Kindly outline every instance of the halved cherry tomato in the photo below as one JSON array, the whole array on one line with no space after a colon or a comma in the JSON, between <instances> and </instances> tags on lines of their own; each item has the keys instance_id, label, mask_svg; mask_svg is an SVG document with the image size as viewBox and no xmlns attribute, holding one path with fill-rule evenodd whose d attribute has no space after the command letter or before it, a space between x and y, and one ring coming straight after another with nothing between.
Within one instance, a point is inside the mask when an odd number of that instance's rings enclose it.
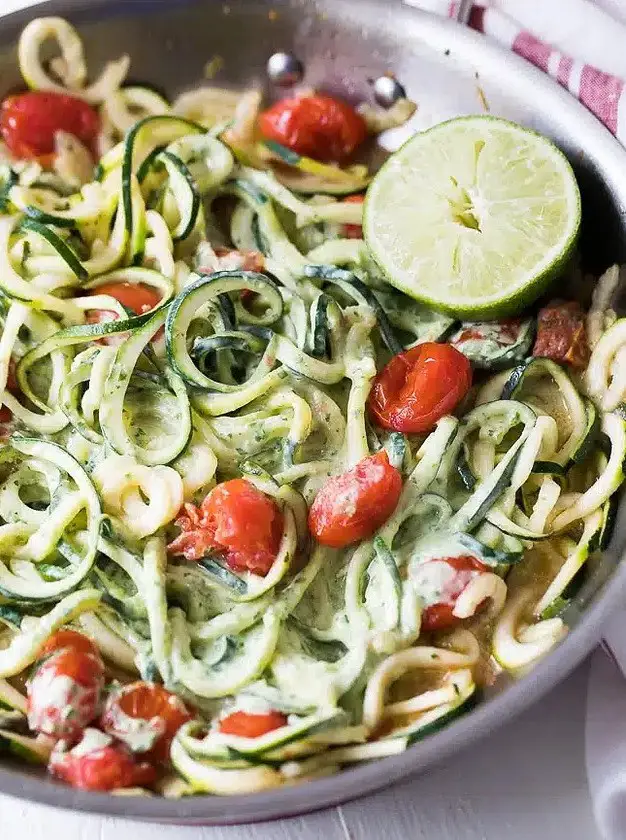
<instances>
[{"instance_id":1,"label":"halved cherry tomato","mask_svg":"<svg viewBox=\"0 0 626 840\"><path fill-rule=\"evenodd\" d=\"M96 110L82 100L70 95L48 91L32 91L7 97L2 103L0 110L0 133L12 153L19 158L45 158L53 152L56 131L64 131L73 135L86 145L93 153L95 141L100 128L100 120Z\"/></svg>"},{"instance_id":2,"label":"halved cherry tomato","mask_svg":"<svg viewBox=\"0 0 626 840\"><path fill-rule=\"evenodd\" d=\"M143 314L156 306L161 298L154 289L140 284L132 284L128 282L119 282L117 283L105 283L90 291L89 295L107 295L116 299L125 307L137 315ZM117 319L117 314L109 310L92 310L87 313L87 323L101 323Z\"/></svg>"},{"instance_id":3,"label":"halved cherry tomato","mask_svg":"<svg viewBox=\"0 0 626 840\"><path fill-rule=\"evenodd\" d=\"M176 524L183 532L167 547L171 554L184 556L189 560L201 559L210 550L222 552L228 565L236 571L250 571L263 576L267 574L278 553L283 527L283 515L276 502L244 479L234 479L218 485L206 496L200 508L187 504L184 509L185 513L176 520Z\"/></svg>"},{"instance_id":4,"label":"halved cherry tomato","mask_svg":"<svg viewBox=\"0 0 626 840\"><path fill-rule=\"evenodd\" d=\"M367 127L362 117L346 102L330 96L321 94L281 99L259 116L259 127L262 135L266 138L277 142L304 156L311 157L321 161L342 161L350 157L367 136Z\"/></svg>"},{"instance_id":5,"label":"halved cherry tomato","mask_svg":"<svg viewBox=\"0 0 626 840\"><path fill-rule=\"evenodd\" d=\"M341 227L341 235L343 238L354 239L361 239L363 236L363 230L362 225L356 224L343 224ZM342 199L343 202L350 203L363 203L365 199L365 194L353 194Z\"/></svg>"},{"instance_id":6,"label":"halved cherry tomato","mask_svg":"<svg viewBox=\"0 0 626 840\"><path fill-rule=\"evenodd\" d=\"M111 693L107 699L101 719L101 726L104 731L122 741L126 741L134 752L141 752L146 759L154 763L162 763L168 760L171 742L179 728L192 717L180 698L160 685L147 682L138 681L121 687ZM141 738L145 735L145 747L141 742Z\"/></svg>"},{"instance_id":7,"label":"halved cherry tomato","mask_svg":"<svg viewBox=\"0 0 626 840\"><path fill-rule=\"evenodd\" d=\"M286 716L280 712L273 710L266 713L249 713L242 711L236 711L222 719L219 724L219 731L228 735L251 738L259 737L286 725L288 721Z\"/></svg>"},{"instance_id":8,"label":"halved cherry tomato","mask_svg":"<svg viewBox=\"0 0 626 840\"><path fill-rule=\"evenodd\" d=\"M319 543L334 547L342 547L368 537L386 521L397 505L402 488L402 479L398 470L391 465L385 451L364 458L351 470L328 479L316 496L309 512L309 529Z\"/></svg>"},{"instance_id":9,"label":"halved cherry tomato","mask_svg":"<svg viewBox=\"0 0 626 840\"><path fill-rule=\"evenodd\" d=\"M472 375L470 361L451 345L427 342L394 356L375 379L368 401L369 414L377 424L385 428L407 433L425 433L431 431L439 419L452 411L466 395L471 386Z\"/></svg>"},{"instance_id":10,"label":"halved cherry tomato","mask_svg":"<svg viewBox=\"0 0 626 840\"><path fill-rule=\"evenodd\" d=\"M157 292L152 288L139 284L133 284L126 282L106 283L90 291L89 295L108 295L116 299L125 307L130 310L136 315L141 315L155 307L161 299ZM100 324L118 320L118 316L116 312L109 310L102 310L94 309L86 312L86 323L91 324ZM122 341L123 337L119 335L112 335L99 339L101 343L114 345ZM159 336L163 330L159 330L155 338Z\"/></svg>"},{"instance_id":11,"label":"halved cherry tomato","mask_svg":"<svg viewBox=\"0 0 626 840\"><path fill-rule=\"evenodd\" d=\"M95 719L99 711L101 697L105 682L103 662L98 654L76 647L64 647L56 650L38 665L27 685L28 722L32 730L58 738L73 740L78 738L87 725Z\"/></svg>"},{"instance_id":12,"label":"halved cherry tomato","mask_svg":"<svg viewBox=\"0 0 626 840\"><path fill-rule=\"evenodd\" d=\"M54 652L61 649L70 648L79 652L93 655L99 657L100 655L97 646L84 634L67 627L63 627L48 638L39 655L40 660L48 656Z\"/></svg>"},{"instance_id":13,"label":"halved cherry tomato","mask_svg":"<svg viewBox=\"0 0 626 840\"><path fill-rule=\"evenodd\" d=\"M107 791L129 787L149 785L155 781L157 773L154 767L147 762L137 762L124 745L117 743L112 743L102 746L97 746L85 752L82 743L75 749L64 752L55 749L52 753L48 768L51 773L76 788L94 791Z\"/></svg>"},{"instance_id":14,"label":"halved cherry tomato","mask_svg":"<svg viewBox=\"0 0 626 840\"><path fill-rule=\"evenodd\" d=\"M422 630L429 632L448 629L461 621L453 613L458 597L473 579L487 570L486 566L474 557L469 555L458 556L427 561L423 566L423 572L428 575L434 572L437 576L439 589L437 601L426 606L422 613ZM438 565L437 570L433 569L434 564Z\"/></svg>"}]
</instances>

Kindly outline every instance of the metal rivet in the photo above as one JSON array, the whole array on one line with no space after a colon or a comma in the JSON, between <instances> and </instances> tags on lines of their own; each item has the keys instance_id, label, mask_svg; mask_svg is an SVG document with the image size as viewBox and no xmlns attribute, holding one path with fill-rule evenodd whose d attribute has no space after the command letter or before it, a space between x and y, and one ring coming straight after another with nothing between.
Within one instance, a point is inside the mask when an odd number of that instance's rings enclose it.
<instances>
[{"instance_id":1,"label":"metal rivet","mask_svg":"<svg viewBox=\"0 0 626 840\"><path fill-rule=\"evenodd\" d=\"M301 81L303 76L304 70L302 62L292 54L284 52L277 52L270 57L267 63L267 75L274 84L285 87L294 85Z\"/></svg>"},{"instance_id":2,"label":"metal rivet","mask_svg":"<svg viewBox=\"0 0 626 840\"><path fill-rule=\"evenodd\" d=\"M406 98L406 91L402 84L392 75L384 75L379 77L374 81L373 86L374 96L377 103L383 107L387 108L392 106L398 99Z\"/></svg>"}]
</instances>

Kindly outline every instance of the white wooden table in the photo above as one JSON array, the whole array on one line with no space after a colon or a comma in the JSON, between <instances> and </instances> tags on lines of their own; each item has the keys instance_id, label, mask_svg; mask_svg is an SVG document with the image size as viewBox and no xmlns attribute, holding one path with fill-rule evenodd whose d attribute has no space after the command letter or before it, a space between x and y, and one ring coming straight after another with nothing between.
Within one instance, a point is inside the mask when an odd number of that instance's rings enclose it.
<instances>
[{"instance_id":1,"label":"white wooden table","mask_svg":"<svg viewBox=\"0 0 626 840\"><path fill-rule=\"evenodd\" d=\"M600 840L593 819L584 768L584 716L588 670L586 664L530 711L490 737L432 771L363 800L320 813L264 825L224 828L182 828L139 824L117 819L93 817L59 811L0 796L0 840L139 840L173 840L184 835L199 840L382 840L528 840L556 840ZM0 14L31 4L34 0L0 0Z\"/></svg>"},{"instance_id":2,"label":"white wooden table","mask_svg":"<svg viewBox=\"0 0 626 840\"><path fill-rule=\"evenodd\" d=\"M223 828L186 828L146 825L121 820L72 814L0 797L0 840L181 840L182 836L196 840L370 840L556 840L600 840L593 821L583 761L584 717L588 667L584 665L544 700L492 736L449 760L445 765L368 798L329 811L263 825Z\"/></svg>"}]
</instances>

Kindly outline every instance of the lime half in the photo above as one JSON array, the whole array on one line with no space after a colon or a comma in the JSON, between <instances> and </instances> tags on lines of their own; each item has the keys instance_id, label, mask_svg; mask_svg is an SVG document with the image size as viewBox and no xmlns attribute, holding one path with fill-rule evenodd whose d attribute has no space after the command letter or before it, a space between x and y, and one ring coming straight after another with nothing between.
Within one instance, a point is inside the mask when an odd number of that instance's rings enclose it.
<instances>
[{"instance_id":1,"label":"lime half","mask_svg":"<svg viewBox=\"0 0 626 840\"><path fill-rule=\"evenodd\" d=\"M511 122L487 116L470 116L447 121L413 137L385 163L368 189L364 213L364 234L368 247L390 283L416 299L455 315L472 318L493 318L515 313L537 297L560 271L572 251L580 225L581 206L579 189L570 164L560 150L546 138Z\"/></svg>"}]
</instances>

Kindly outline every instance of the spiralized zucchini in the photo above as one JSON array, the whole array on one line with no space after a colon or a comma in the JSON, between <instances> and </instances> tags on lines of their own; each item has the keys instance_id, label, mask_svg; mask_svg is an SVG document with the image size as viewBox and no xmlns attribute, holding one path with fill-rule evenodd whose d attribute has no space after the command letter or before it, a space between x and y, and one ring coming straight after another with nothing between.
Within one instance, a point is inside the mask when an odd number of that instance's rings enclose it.
<instances>
[{"instance_id":1,"label":"spiralized zucchini","mask_svg":"<svg viewBox=\"0 0 626 840\"><path fill-rule=\"evenodd\" d=\"M85 147L58 136L54 174L18 166L0 170L0 394L12 417L0 446L0 703L21 717L26 707L23 695L8 680L32 665L50 634L70 622L91 636L115 671L161 681L197 709L199 718L180 728L171 748L172 775L159 786L166 795L252 793L335 772L344 766L400 752L470 708L486 674L502 669L521 674L546 654L566 633L567 608L582 584L587 566L606 544L626 453L626 321L612 316L619 269L609 271L596 290L587 325L593 354L581 381L550 359L526 359L535 325L529 314L513 354L492 343L477 354L486 373L457 416L444 416L426 436L391 434L372 428L365 409L373 378L390 356L426 341L444 341L461 326L387 287L362 240L346 238L344 225L360 225L363 206L336 197L366 186L369 176L362 166L344 170L259 144L255 128L262 97L206 87L183 94L171 105L150 88L121 86L129 66L126 57L110 64L90 86L81 41L71 25L55 17L29 23L19 42L19 63L32 89L65 90L101 106L103 155L94 178L87 174ZM213 552L194 564L166 553L181 507L200 504L216 483L242 476L281 508L283 528L276 556L266 575L234 569ZM324 481L383 448L404 479L400 500L391 517L368 540L342 550L311 544L307 510ZM442 597L437 560L469 556L484 565L454 602L455 633L426 632L425 611ZM234 711L284 713L285 724L256 738L224 735L218 721ZM109 291L119 282L151 291L159 302L132 314ZM365 111L373 131L408 120L415 107L404 99L392 112ZM62 53L47 67L40 58L41 44L52 37Z\"/></svg>"}]
</instances>

